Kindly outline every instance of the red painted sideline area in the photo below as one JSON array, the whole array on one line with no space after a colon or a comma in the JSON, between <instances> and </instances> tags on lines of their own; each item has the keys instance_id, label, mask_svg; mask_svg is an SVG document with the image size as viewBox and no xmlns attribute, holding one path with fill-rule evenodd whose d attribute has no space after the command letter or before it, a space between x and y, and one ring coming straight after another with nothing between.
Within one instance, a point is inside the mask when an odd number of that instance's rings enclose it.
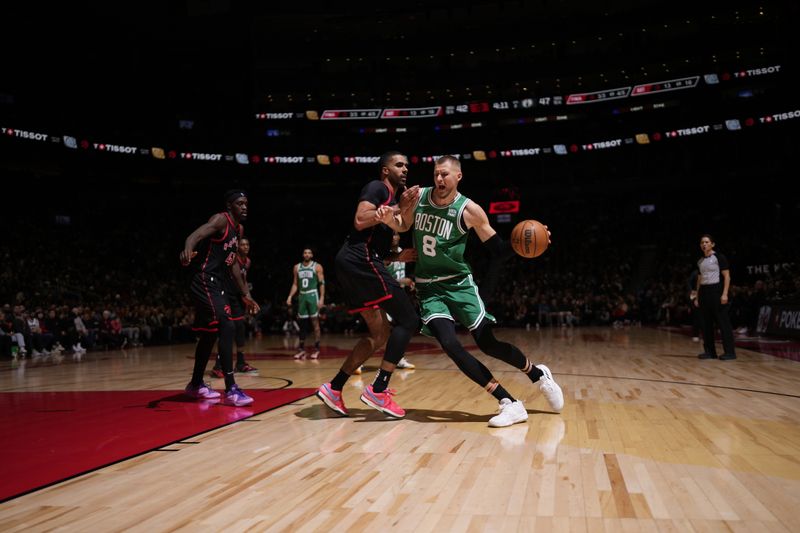
<instances>
[{"instance_id":1,"label":"red painted sideline area","mask_svg":"<svg viewBox=\"0 0 800 533\"><path fill-rule=\"evenodd\" d=\"M316 389L298 388L273 390L246 389L256 402L246 407L232 407L195 401L184 396L181 391L120 391L0 393L0 458L0 502L95 469L129 458L264 412L312 395Z\"/></svg>"}]
</instances>

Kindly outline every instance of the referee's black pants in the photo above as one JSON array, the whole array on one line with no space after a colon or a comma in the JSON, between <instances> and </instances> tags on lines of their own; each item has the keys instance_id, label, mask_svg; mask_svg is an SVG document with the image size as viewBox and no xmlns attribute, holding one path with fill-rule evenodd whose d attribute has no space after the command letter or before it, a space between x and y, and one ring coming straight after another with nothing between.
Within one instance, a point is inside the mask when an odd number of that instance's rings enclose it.
<instances>
[{"instance_id":1,"label":"referee's black pants","mask_svg":"<svg viewBox=\"0 0 800 533\"><path fill-rule=\"evenodd\" d=\"M715 340L715 325L719 327L724 351L725 354L735 355L735 347L732 328L729 316L729 304L721 304L720 300L722 293L722 283L710 285L701 285L698 296L700 312L702 316L704 352L711 355L716 355Z\"/></svg>"}]
</instances>

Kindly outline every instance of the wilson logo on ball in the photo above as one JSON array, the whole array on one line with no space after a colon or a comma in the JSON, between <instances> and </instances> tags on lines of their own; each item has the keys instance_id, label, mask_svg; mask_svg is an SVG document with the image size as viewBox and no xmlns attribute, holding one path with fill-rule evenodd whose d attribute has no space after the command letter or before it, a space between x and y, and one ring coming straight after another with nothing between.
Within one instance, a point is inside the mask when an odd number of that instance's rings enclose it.
<instances>
[{"instance_id":1,"label":"wilson logo on ball","mask_svg":"<svg viewBox=\"0 0 800 533\"><path fill-rule=\"evenodd\" d=\"M516 225L511 234L511 243L512 247L517 254L526 258L532 258L537 257L543 253L547 248L549 244L549 239L548 230L539 222L535 220L523 220Z\"/></svg>"}]
</instances>

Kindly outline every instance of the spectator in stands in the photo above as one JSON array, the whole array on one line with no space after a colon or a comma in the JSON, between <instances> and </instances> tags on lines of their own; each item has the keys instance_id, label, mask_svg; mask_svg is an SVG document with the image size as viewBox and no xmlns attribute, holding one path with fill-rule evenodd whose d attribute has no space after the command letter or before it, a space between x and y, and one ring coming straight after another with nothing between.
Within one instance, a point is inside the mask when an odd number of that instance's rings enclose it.
<instances>
[{"instance_id":1,"label":"spectator in stands","mask_svg":"<svg viewBox=\"0 0 800 533\"><path fill-rule=\"evenodd\" d=\"M31 355L34 357L40 357L44 355L50 355L50 351L46 345L43 330L36 315L24 312L23 317L25 319L30 336Z\"/></svg>"},{"instance_id":2,"label":"spectator in stands","mask_svg":"<svg viewBox=\"0 0 800 533\"><path fill-rule=\"evenodd\" d=\"M24 357L27 353L25 338L22 332L18 330L18 326L15 322L12 311L8 311L3 313L0 322L0 336L6 336L10 341L9 346L13 343L17 344L19 357Z\"/></svg>"},{"instance_id":3,"label":"spectator in stands","mask_svg":"<svg viewBox=\"0 0 800 533\"><path fill-rule=\"evenodd\" d=\"M82 343L86 342L89 347L94 343L90 341L90 332L85 323L81 315L80 308L72 308L73 320L73 325L70 332L73 337L73 342L71 346L73 353L86 353L87 349L83 347ZM88 317L88 312L84 316Z\"/></svg>"}]
</instances>

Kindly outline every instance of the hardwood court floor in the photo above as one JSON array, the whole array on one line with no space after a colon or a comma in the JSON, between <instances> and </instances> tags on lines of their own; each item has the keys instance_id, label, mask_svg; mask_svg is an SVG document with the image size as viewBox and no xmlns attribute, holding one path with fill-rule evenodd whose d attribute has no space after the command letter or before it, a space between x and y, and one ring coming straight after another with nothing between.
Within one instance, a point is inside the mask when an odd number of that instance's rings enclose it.
<instances>
[{"instance_id":1,"label":"hardwood court floor","mask_svg":"<svg viewBox=\"0 0 800 533\"><path fill-rule=\"evenodd\" d=\"M400 531L800 531L800 363L740 349L738 361L701 361L696 358L699 346L683 335L647 328L615 329L581 328L534 331L500 330L498 336L516 343L536 361L548 364L565 393L565 411L553 415L539 392L521 373L472 349L511 393L524 401L530 415L528 422L508 428L487 428L487 421L496 411L496 401L466 378L427 338L417 337L408 356L418 368L395 373L391 383L408 415L404 421L389 420L358 401L359 387L371 380L378 358L370 359L365 375L351 379L344 392L351 417L335 418L314 396L195 437L196 445L174 445L175 453L154 451L0 504L0 531L373 531L388 529ZM78 363L12 369L7 361L0 363L0 391L168 390L182 388L189 379L192 345L91 353ZM295 350L282 348L282 338L253 341L247 349L270 358L250 359L261 375L237 377L243 388L276 388L291 380L294 387L315 387L333 377L343 357L297 362L285 357ZM333 335L322 339L330 354L346 353L357 338Z\"/></svg>"}]
</instances>

